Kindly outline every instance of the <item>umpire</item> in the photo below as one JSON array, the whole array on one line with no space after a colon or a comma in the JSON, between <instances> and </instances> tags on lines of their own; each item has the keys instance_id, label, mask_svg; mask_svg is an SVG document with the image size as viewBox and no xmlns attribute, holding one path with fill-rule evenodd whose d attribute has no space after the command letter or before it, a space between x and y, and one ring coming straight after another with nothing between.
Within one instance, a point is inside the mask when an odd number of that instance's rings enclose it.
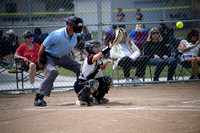
<instances>
[{"instance_id":1,"label":"umpire","mask_svg":"<svg viewBox=\"0 0 200 133\"><path fill-rule=\"evenodd\" d=\"M44 96L50 96L51 91L53 86L53 83L58 75L59 74L57 68L56 70L56 65L58 65L69 70L73 71L78 76L80 72L80 64L72 59L69 55L70 55L71 51L77 43L77 38L78 34L82 31L82 27L83 23L82 19L74 16L71 16L66 19L66 27L53 31L44 41L41 45L38 56L38 63L41 69L46 69L47 73L41 84L38 92L34 101L34 105L37 106L46 106L46 102L43 99Z\"/></svg>"}]
</instances>

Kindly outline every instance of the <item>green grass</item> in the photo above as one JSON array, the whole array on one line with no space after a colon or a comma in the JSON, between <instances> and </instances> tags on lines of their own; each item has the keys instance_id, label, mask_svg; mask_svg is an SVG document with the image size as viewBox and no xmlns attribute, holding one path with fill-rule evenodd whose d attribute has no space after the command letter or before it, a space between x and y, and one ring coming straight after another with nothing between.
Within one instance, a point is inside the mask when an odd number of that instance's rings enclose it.
<instances>
[{"instance_id":1,"label":"green grass","mask_svg":"<svg viewBox=\"0 0 200 133\"><path fill-rule=\"evenodd\" d=\"M74 72L73 74L73 72L63 68L58 68L59 74L60 75L65 76L74 77L76 76ZM105 70L104 71L104 75L107 75L112 76L112 64ZM160 76L161 77L167 77L168 71L168 67L166 66L162 72ZM151 78L150 73L150 69L148 66L146 67L145 78ZM125 77L123 76L124 74L122 70L119 70L119 78L122 79ZM183 69L183 75L186 76L190 76L190 72L189 74L186 69ZM135 73L136 73L136 69L132 69L130 73L132 75L129 77L134 77ZM178 64L176 71L176 75L178 75L180 70L180 65ZM152 76L154 75L155 70L155 66L152 66L151 68ZM116 70L115 70L113 75L115 76L112 78L117 79L116 74Z\"/></svg>"},{"instance_id":2,"label":"green grass","mask_svg":"<svg viewBox=\"0 0 200 133\"><path fill-rule=\"evenodd\" d=\"M168 67L166 66L162 72L160 76L161 77L167 77L168 71ZM150 67L146 66L148 67L146 67L145 78L151 78L150 71ZM104 75L108 75L112 76L112 66L107 69L109 70L105 70ZM184 68L182 73L183 73L184 76L191 76L191 74ZM119 70L119 76L122 80L124 77L124 75L123 70ZM130 73L130 77L134 77L135 73L136 73L136 69L132 69ZM155 66L151 66L151 69L152 77L154 76L155 68ZM178 75L180 70L180 67L182 67L178 64L175 74ZM116 76L116 71L114 71L114 79L118 78ZM191 69L190 70L191 72Z\"/></svg>"}]
</instances>

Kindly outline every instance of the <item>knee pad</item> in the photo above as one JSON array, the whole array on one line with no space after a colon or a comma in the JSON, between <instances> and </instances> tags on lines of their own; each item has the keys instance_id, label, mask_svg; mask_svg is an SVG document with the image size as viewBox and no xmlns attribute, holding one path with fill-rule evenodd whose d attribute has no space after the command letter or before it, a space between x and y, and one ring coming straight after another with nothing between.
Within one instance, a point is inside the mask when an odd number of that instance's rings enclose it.
<instances>
[{"instance_id":1,"label":"knee pad","mask_svg":"<svg viewBox=\"0 0 200 133\"><path fill-rule=\"evenodd\" d=\"M88 87L90 88L90 93L93 94L96 90L97 92L97 90L99 86L99 81L94 79L91 79L87 82L89 83Z\"/></svg>"},{"instance_id":2,"label":"knee pad","mask_svg":"<svg viewBox=\"0 0 200 133\"><path fill-rule=\"evenodd\" d=\"M109 76L103 76L103 79L106 84L106 86L109 86L107 87L113 86L113 81L111 77Z\"/></svg>"}]
</instances>

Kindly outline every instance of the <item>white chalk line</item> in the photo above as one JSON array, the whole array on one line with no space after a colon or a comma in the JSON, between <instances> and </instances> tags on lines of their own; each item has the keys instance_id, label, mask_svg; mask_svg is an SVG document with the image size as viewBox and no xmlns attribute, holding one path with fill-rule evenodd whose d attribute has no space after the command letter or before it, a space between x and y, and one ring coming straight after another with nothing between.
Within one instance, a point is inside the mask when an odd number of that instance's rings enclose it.
<instances>
[{"instance_id":1,"label":"white chalk line","mask_svg":"<svg viewBox=\"0 0 200 133\"><path fill-rule=\"evenodd\" d=\"M73 108L62 108L64 109L59 108L55 109L47 107L37 107L26 109L24 110L29 111L75 111L73 110L80 111L87 111L85 110L90 111L88 110L94 111L98 111L111 110L116 111L125 110L129 111L127 110L155 110L160 111L158 110L173 111L200 111L200 106L145 106L147 107L142 107L126 108L109 108L111 107L103 108L93 108L89 107ZM177 109L178 108L180 109Z\"/></svg>"},{"instance_id":2,"label":"white chalk line","mask_svg":"<svg viewBox=\"0 0 200 133\"><path fill-rule=\"evenodd\" d=\"M194 100L192 101L186 101L181 103L191 103L200 102L200 100Z\"/></svg>"}]
</instances>

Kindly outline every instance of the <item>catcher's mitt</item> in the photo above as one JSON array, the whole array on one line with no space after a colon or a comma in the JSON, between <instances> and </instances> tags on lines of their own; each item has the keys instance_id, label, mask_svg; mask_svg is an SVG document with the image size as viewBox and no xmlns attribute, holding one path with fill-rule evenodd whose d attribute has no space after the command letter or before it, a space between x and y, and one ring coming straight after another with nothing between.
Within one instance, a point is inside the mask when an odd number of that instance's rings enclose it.
<instances>
[{"instance_id":1,"label":"catcher's mitt","mask_svg":"<svg viewBox=\"0 0 200 133\"><path fill-rule=\"evenodd\" d=\"M116 44L120 43L123 38L126 31L124 31L126 30L122 28L118 28L114 33L110 43L113 45L118 45Z\"/></svg>"}]
</instances>

